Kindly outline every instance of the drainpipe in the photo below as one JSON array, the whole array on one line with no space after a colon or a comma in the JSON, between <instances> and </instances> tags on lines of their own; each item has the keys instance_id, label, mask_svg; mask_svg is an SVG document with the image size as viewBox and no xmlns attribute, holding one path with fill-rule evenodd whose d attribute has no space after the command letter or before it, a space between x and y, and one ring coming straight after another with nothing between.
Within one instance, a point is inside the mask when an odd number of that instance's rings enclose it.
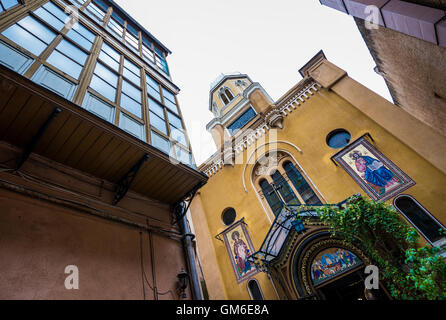
<instances>
[{"instance_id":1,"label":"drainpipe","mask_svg":"<svg viewBox=\"0 0 446 320\"><path fill-rule=\"evenodd\" d=\"M192 299L197 300L203 300L201 289L200 281L198 277L198 271L196 266L195 253L192 241L195 237L195 235L191 233L187 221L186 214L192 202L194 197L197 192L206 182L202 182L192 189L189 194L182 198L184 199L172 208L176 216L176 221L172 224L178 223L179 226L183 235L183 243L185 255L187 261L192 295Z\"/></svg>"},{"instance_id":2,"label":"drainpipe","mask_svg":"<svg viewBox=\"0 0 446 320\"><path fill-rule=\"evenodd\" d=\"M186 210L186 206L184 204L180 207L183 215L179 222L180 227L184 235L183 242L185 252L188 264L190 283L191 285L192 299L197 300L203 300L201 289L200 281L198 277L198 271L196 266L195 253L192 241L195 237L195 235L191 233L189 227L187 223L186 214L182 211Z\"/></svg>"}]
</instances>

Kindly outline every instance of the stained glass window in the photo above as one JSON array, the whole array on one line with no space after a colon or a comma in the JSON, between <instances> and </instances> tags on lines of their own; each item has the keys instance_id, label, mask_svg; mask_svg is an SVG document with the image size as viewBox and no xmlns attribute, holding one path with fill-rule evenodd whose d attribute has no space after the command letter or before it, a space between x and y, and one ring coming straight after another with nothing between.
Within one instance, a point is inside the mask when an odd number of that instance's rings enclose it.
<instances>
[{"instance_id":1,"label":"stained glass window","mask_svg":"<svg viewBox=\"0 0 446 320\"><path fill-rule=\"evenodd\" d=\"M260 181L260 186L262 190L262 192L264 196L272 210L275 216L276 215L277 216L280 212L283 206L281 201L270 184L268 183L266 179L264 179Z\"/></svg>"},{"instance_id":2,"label":"stained glass window","mask_svg":"<svg viewBox=\"0 0 446 320\"><path fill-rule=\"evenodd\" d=\"M286 162L283 166L288 177L290 179L297 191L304 200L305 204L310 205L318 205L322 204L322 203L300 172L291 162Z\"/></svg>"},{"instance_id":3,"label":"stained glass window","mask_svg":"<svg viewBox=\"0 0 446 320\"><path fill-rule=\"evenodd\" d=\"M271 176L278 190L287 204L294 205L300 204L300 203L288 183L277 169Z\"/></svg>"}]
</instances>

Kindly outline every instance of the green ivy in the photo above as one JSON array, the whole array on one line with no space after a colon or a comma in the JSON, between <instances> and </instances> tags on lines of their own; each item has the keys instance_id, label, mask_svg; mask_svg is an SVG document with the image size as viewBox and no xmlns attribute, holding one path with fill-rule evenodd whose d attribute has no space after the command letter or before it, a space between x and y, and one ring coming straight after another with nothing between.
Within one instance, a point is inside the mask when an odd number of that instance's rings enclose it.
<instances>
[{"instance_id":1,"label":"green ivy","mask_svg":"<svg viewBox=\"0 0 446 320\"><path fill-rule=\"evenodd\" d=\"M419 247L419 236L415 229L408 225L394 209L394 207L381 202L375 202L361 196L352 198L345 207L328 206L317 209L322 221L329 226L334 236L342 237L346 243L360 245L366 255L379 267L381 280L395 299L414 300L446 300L446 260L439 254L441 249L428 245Z\"/></svg>"}]
</instances>

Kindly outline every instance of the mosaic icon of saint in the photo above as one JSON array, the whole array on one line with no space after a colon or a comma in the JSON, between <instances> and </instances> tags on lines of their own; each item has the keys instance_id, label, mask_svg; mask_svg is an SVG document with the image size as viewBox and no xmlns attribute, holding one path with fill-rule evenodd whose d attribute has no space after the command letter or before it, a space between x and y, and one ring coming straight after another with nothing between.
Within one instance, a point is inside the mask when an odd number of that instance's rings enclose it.
<instances>
[{"instance_id":1,"label":"mosaic icon of saint","mask_svg":"<svg viewBox=\"0 0 446 320\"><path fill-rule=\"evenodd\" d=\"M362 173L361 177L367 181L377 192L380 195L384 194L388 188L396 184L400 183L399 179L395 176L393 172L386 168L382 162L378 160L368 156L362 155L361 152L355 151L349 155L355 162L356 168L358 172Z\"/></svg>"},{"instance_id":2,"label":"mosaic icon of saint","mask_svg":"<svg viewBox=\"0 0 446 320\"><path fill-rule=\"evenodd\" d=\"M234 231L231 236L232 240L234 240L233 250L234 250L236 264L237 264L240 274L243 274L247 272L251 269L251 265L248 261L247 259L250 255L250 251L248 247L242 239L240 239L240 235L238 231Z\"/></svg>"}]
</instances>

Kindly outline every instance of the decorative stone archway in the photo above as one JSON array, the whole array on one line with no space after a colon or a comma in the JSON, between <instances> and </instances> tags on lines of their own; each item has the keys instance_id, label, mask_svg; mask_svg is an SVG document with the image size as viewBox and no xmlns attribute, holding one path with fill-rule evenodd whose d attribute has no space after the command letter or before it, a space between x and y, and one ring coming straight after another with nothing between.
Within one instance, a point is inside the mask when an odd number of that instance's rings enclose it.
<instances>
[{"instance_id":1,"label":"decorative stone archway","mask_svg":"<svg viewBox=\"0 0 446 320\"><path fill-rule=\"evenodd\" d=\"M363 268L371 262L358 247L346 244L343 240L329 237L325 234L317 238L295 251L295 255L290 260L290 268L294 285L300 287L305 296L311 296L321 298L317 293L317 289L322 285L326 285ZM344 259L348 259L346 263L336 260L331 263L332 267L327 266L330 274L320 281L316 281L312 275L314 265L319 262L317 258L324 254L334 256L344 253Z\"/></svg>"}]
</instances>

